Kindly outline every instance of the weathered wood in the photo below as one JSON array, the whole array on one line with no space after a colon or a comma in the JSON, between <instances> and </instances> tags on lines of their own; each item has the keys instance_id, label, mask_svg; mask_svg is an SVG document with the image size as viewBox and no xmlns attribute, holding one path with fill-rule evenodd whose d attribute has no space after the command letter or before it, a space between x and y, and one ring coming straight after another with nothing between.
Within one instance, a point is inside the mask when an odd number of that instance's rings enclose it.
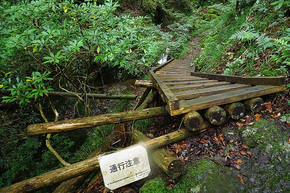
<instances>
[{"instance_id":1,"label":"weathered wood","mask_svg":"<svg viewBox=\"0 0 290 193\"><path fill-rule=\"evenodd\" d=\"M212 82L198 84L194 84L183 86L173 86L168 88L173 92L184 91L194 89L205 88L224 85L231 84L228 82L218 82L215 80L207 80Z\"/></svg>"},{"instance_id":2,"label":"weathered wood","mask_svg":"<svg viewBox=\"0 0 290 193\"><path fill-rule=\"evenodd\" d=\"M231 76L223 75L206 73L196 72L191 72L191 75L196 76L198 76L206 78L213 79L221 81L225 81L229 82L242 84L259 85L266 85L281 86L286 84L286 78L284 77L249 77Z\"/></svg>"},{"instance_id":3,"label":"weathered wood","mask_svg":"<svg viewBox=\"0 0 290 193\"><path fill-rule=\"evenodd\" d=\"M199 89L184 91L176 92L174 93L177 99L178 98L179 100L188 99L192 99L196 98L201 97L212 95L222 93L229 91L236 90L248 87L250 87L250 85L238 84L232 84L228 85L218 86L207 88Z\"/></svg>"},{"instance_id":4,"label":"weathered wood","mask_svg":"<svg viewBox=\"0 0 290 193\"><path fill-rule=\"evenodd\" d=\"M226 104L224 108L228 116L229 115L232 119L236 120L239 120L241 118L245 115L245 108L244 104L239 102L234 102L236 103L232 103L227 105Z\"/></svg>"},{"instance_id":5,"label":"weathered wood","mask_svg":"<svg viewBox=\"0 0 290 193\"><path fill-rule=\"evenodd\" d=\"M218 106L213 106L215 107L212 107L205 111L205 118L213 125L220 125L225 123L226 119L226 113L224 109Z\"/></svg>"},{"instance_id":6,"label":"weathered wood","mask_svg":"<svg viewBox=\"0 0 290 193\"><path fill-rule=\"evenodd\" d=\"M161 95L163 99L167 104L167 109L169 110L174 109L178 109L179 107L178 99L177 99L171 91L156 75L151 69L149 72L149 74L150 76L153 81L153 82L155 86L158 90L159 94Z\"/></svg>"},{"instance_id":7,"label":"weathered wood","mask_svg":"<svg viewBox=\"0 0 290 193\"><path fill-rule=\"evenodd\" d=\"M171 153L164 149L159 149L155 151L154 151L152 156L155 163L172 179L176 179L181 176L184 172L184 166L181 160L173 156L172 155Z\"/></svg>"},{"instance_id":8,"label":"weathered wood","mask_svg":"<svg viewBox=\"0 0 290 193\"><path fill-rule=\"evenodd\" d=\"M204 122L203 118L202 117L198 112L194 111L192 112L190 112L185 115L184 120L184 124L185 128L191 131L195 131L200 129L203 126Z\"/></svg>"},{"instance_id":9,"label":"weathered wood","mask_svg":"<svg viewBox=\"0 0 290 193\"><path fill-rule=\"evenodd\" d=\"M147 80L136 80L135 82L135 86L146 87L154 87L153 83L151 82L153 81Z\"/></svg>"},{"instance_id":10,"label":"weathered wood","mask_svg":"<svg viewBox=\"0 0 290 193\"><path fill-rule=\"evenodd\" d=\"M165 82L166 86L170 87L177 86L187 85L200 84L205 83L218 82L214 80L193 80L191 81L175 82Z\"/></svg>"},{"instance_id":11,"label":"weathered wood","mask_svg":"<svg viewBox=\"0 0 290 193\"><path fill-rule=\"evenodd\" d=\"M244 103L247 110L248 110L255 113L259 112L261 110L263 102L263 99L259 97L255 98L253 98L248 100Z\"/></svg>"},{"instance_id":12,"label":"weathered wood","mask_svg":"<svg viewBox=\"0 0 290 193\"><path fill-rule=\"evenodd\" d=\"M102 94L88 93L84 94L86 93L75 93L80 96L85 96L90 98L107 99L128 99L132 100L136 99L137 96L135 95L114 95ZM49 94L50 95L56 95L66 97L76 97L75 95L71 93L63 92L50 91Z\"/></svg>"},{"instance_id":13,"label":"weathered wood","mask_svg":"<svg viewBox=\"0 0 290 193\"><path fill-rule=\"evenodd\" d=\"M168 150L162 149L157 149L150 153L148 154L151 155L152 155L154 162L168 175L171 179L175 179L179 177L183 174L184 170L184 166L182 162L177 158L171 154ZM147 141L151 139L147 137L141 132L136 129L135 128L133 136L133 140L134 142Z\"/></svg>"},{"instance_id":14,"label":"weathered wood","mask_svg":"<svg viewBox=\"0 0 290 193\"><path fill-rule=\"evenodd\" d=\"M144 101L136 110L139 110L147 108L153 101L156 95L157 95L157 91L155 88L152 93L149 97L145 98L147 99L145 100Z\"/></svg>"},{"instance_id":15,"label":"weathered wood","mask_svg":"<svg viewBox=\"0 0 290 193\"><path fill-rule=\"evenodd\" d=\"M195 77L183 78L165 78L159 77L161 81L162 80L164 83L173 82L178 82L189 81L204 80L209 80L206 78Z\"/></svg>"},{"instance_id":16,"label":"weathered wood","mask_svg":"<svg viewBox=\"0 0 290 193\"><path fill-rule=\"evenodd\" d=\"M283 91L285 90L285 86L278 86L262 85L258 85L260 86L255 86L247 88L237 90L219 94L207 96L199 98L188 100L183 100L179 101L180 107L179 109L170 111L171 116L182 114L184 114L191 111L195 111L204 109L209 108L216 105L222 105L235 102L252 98L269 94L278 92Z\"/></svg>"},{"instance_id":17,"label":"weathered wood","mask_svg":"<svg viewBox=\"0 0 290 193\"><path fill-rule=\"evenodd\" d=\"M99 168L98 156L95 157L61 168L46 173L14 184L0 189L0 193L4 193L11 192L15 193L28 192L34 191L42 188L50 186L69 179L79 176L88 172L90 172ZM195 134L201 133L199 132L191 132L184 129L180 129L180 130L158 137L145 142L144 143L147 150L150 150L162 147L177 142Z\"/></svg>"},{"instance_id":18,"label":"weathered wood","mask_svg":"<svg viewBox=\"0 0 290 193\"><path fill-rule=\"evenodd\" d=\"M130 111L118 113L113 113L105 114L94 116L82 118L73 119L54 122L45 123L41 123L29 125L27 131L28 135L37 135L51 133L66 131L74 130L82 128L86 128L96 126L115 123L126 122L154 117L162 116L168 113L164 107L155 107L157 108L152 108L136 111Z\"/></svg>"},{"instance_id":19,"label":"weathered wood","mask_svg":"<svg viewBox=\"0 0 290 193\"><path fill-rule=\"evenodd\" d=\"M157 71L161 69L165 66L171 63L175 63L176 62L175 59L171 59L169 60L163 64L160 65L152 69L152 71L155 71L153 72Z\"/></svg>"},{"instance_id":20,"label":"weathered wood","mask_svg":"<svg viewBox=\"0 0 290 193\"><path fill-rule=\"evenodd\" d=\"M63 182L55 189L53 193L62 193L75 192L88 177L92 173L90 172L84 174L68 180ZM109 151L111 146L117 138L117 133L118 132L114 131L109 135L107 136L105 141L92 153L88 156L88 159L92 158L104 152Z\"/></svg>"},{"instance_id":21,"label":"weathered wood","mask_svg":"<svg viewBox=\"0 0 290 193\"><path fill-rule=\"evenodd\" d=\"M141 97L138 101L138 102L133 109L134 110L136 110L144 101L148 95L149 93L152 89L153 88L147 87L146 89L141 96Z\"/></svg>"},{"instance_id":22,"label":"weathered wood","mask_svg":"<svg viewBox=\"0 0 290 193\"><path fill-rule=\"evenodd\" d=\"M162 71L158 71L154 73L157 75L172 75L176 76L174 75L179 76L188 76L191 74L187 72L170 72Z\"/></svg>"},{"instance_id":23,"label":"weathered wood","mask_svg":"<svg viewBox=\"0 0 290 193\"><path fill-rule=\"evenodd\" d=\"M208 80L207 78L195 77L191 76L193 77L185 76L178 76L180 77L176 76L162 76L158 75L159 79L166 82L171 81L179 81L194 80Z\"/></svg>"}]
</instances>

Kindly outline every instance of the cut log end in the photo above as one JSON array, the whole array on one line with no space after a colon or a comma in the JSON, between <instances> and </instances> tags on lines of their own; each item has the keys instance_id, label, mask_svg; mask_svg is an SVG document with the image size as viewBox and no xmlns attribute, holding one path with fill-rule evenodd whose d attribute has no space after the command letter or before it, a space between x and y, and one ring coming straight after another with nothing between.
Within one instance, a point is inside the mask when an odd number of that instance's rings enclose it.
<instances>
[{"instance_id":1,"label":"cut log end","mask_svg":"<svg viewBox=\"0 0 290 193\"><path fill-rule=\"evenodd\" d=\"M248 100L244 103L247 110L252 111L250 112L256 113L260 111L262 107L263 101L263 99L259 97L255 98L253 98Z\"/></svg>"},{"instance_id":2,"label":"cut log end","mask_svg":"<svg viewBox=\"0 0 290 193\"><path fill-rule=\"evenodd\" d=\"M183 162L182 164L181 160L176 160L172 161L169 165L167 170L168 172L168 176L172 178L172 179L176 179L183 175L183 171L184 167Z\"/></svg>"},{"instance_id":3,"label":"cut log end","mask_svg":"<svg viewBox=\"0 0 290 193\"><path fill-rule=\"evenodd\" d=\"M205 116L208 121L213 125L219 125L223 124L226 120L226 113L224 109L218 106L215 106L211 108L206 111Z\"/></svg>"},{"instance_id":4,"label":"cut log end","mask_svg":"<svg viewBox=\"0 0 290 193\"><path fill-rule=\"evenodd\" d=\"M203 124L203 119L199 113L197 112L191 112L187 114L186 114L184 118L184 124L186 128L187 129L191 131L195 131L201 129L201 128Z\"/></svg>"},{"instance_id":5,"label":"cut log end","mask_svg":"<svg viewBox=\"0 0 290 193\"><path fill-rule=\"evenodd\" d=\"M232 119L237 120L241 118L245 115L245 108L244 104L243 104L239 102L235 102L237 103L233 103L225 106L225 108L224 108L226 112Z\"/></svg>"}]
</instances>

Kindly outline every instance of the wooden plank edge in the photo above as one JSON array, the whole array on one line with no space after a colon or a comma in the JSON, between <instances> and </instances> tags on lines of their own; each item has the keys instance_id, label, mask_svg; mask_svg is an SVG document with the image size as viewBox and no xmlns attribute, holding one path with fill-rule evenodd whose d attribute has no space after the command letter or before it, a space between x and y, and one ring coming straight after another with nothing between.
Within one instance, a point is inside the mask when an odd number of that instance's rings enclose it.
<instances>
[{"instance_id":1,"label":"wooden plank edge","mask_svg":"<svg viewBox=\"0 0 290 193\"><path fill-rule=\"evenodd\" d=\"M192 77L193 76L197 76L205 78L215 79L221 81L226 81L234 83L244 84L259 85L264 85L281 86L286 84L286 78L282 76L280 77L247 77L235 76L216 74L207 73L197 72L191 72Z\"/></svg>"},{"instance_id":2,"label":"wooden plank edge","mask_svg":"<svg viewBox=\"0 0 290 193\"><path fill-rule=\"evenodd\" d=\"M266 95L281 92L286 90L286 86L284 85L280 86L273 86L269 87L258 94L254 92L253 94L252 92L250 96L249 93L245 94L245 96L241 97L237 100L233 100L229 99L228 98L227 103L223 103L219 101L214 103L212 103L212 106L218 105L222 105L227 104L244 100L249 99L255 97L263 96ZM193 111L202 110L206 108L190 108L193 106L187 106L189 107L184 107L179 109L175 109L170 111L169 112L171 116L174 116L187 113L191 111ZM182 106L182 103L186 100L181 100L180 102L180 106ZM212 96L214 96L213 94Z\"/></svg>"},{"instance_id":3,"label":"wooden plank edge","mask_svg":"<svg viewBox=\"0 0 290 193\"><path fill-rule=\"evenodd\" d=\"M153 73L154 72L162 68L170 63L175 59L173 58L169 60L163 64L160 65L153 69Z\"/></svg>"},{"instance_id":4,"label":"wooden plank edge","mask_svg":"<svg viewBox=\"0 0 290 193\"><path fill-rule=\"evenodd\" d=\"M178 109L179 107L179 101L166 85L157 77L153 70L150 70L149 73L150 78L151 78L153 83L157 89L159 93L162 97L162 98L167 105L167 109L169 113L172 109ZM167 94L165 92L166 90Z\"/></svg>"}]
</instances>

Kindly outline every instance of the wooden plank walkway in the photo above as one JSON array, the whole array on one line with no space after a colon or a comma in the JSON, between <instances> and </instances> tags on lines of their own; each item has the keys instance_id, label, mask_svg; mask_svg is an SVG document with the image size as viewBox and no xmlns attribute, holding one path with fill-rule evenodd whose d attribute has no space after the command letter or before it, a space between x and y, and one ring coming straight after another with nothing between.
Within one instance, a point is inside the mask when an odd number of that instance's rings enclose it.
<instances>
[{"instance_id":1,"label":"wooden plank walkway","mask_svg":"<svg viewBox=\"0 0 290 193\"><path fill-rule=\"evenodd\" d=\"M230 76L206 73L194 72L190 66L190 64L181 60L171 60L166 63L150 71L150 76L154 85L158 90L163 100L167 105L166 107L171 116L188 113L188 112L200 110L212 107L216 105L221 105L244 100L269 94L284 91L285 89L285 77L250 77Z\"/></svg>"}]
</instances>

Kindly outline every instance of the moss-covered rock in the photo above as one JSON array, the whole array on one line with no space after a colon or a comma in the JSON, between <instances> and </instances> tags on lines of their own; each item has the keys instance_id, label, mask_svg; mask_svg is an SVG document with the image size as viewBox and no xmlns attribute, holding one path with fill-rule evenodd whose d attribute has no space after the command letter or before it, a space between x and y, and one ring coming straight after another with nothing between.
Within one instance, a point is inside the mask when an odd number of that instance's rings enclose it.
<instances>
[{"instance_id":1,"label":"moss-covered rock","mask_svg":"<svg viewBox=\"0 0 290 193\"><path fill-rule=\"evenodd\" d=\"M232 171L225 167L222 167L213 162L209 159L203 159L205 160L200 160L194 163L187 165L187 172L180 180L174 188L168 188L164 178L160 176L147 182L140 190L141 193L152 193L156 192L160 193L164 192L168 193L173 192L171 193L192 192L236 192L241 191L244 189L242 184L240 184L233 174Z\"/></svg>"},{"instance_id":2,"label":"moss-covered rock","mask_svg":"<svg viewBox=\"0 0 290 193\"><path fill-rule=\"evenodd\" d=\"M263 119L259 119L259 120L252 125L253 126L248 126L240 129L239 134L245 144L252 148L256 148L267 153L283 152L285 150L284 146L284 142L288 140L286 133L277 126L274 121L271 121Z\"/></svg>"},{"instance_id":3,"label":"moss-covered rock","mask_svg":"<svg viewBox=\"0 0 290 193\"><path fill-rule=\"evenodd\" d=\"M289 159L290 145L288 141L287 130L278 127L275 122L269 120L261 119L253 124L255 125L245 127L240 129L239 134L245 144L249 146L254 156L253 158L245 160L243 168L242 166L242 171L247 174L247 178L245 178L245 183L247 183L247 190L251 192L289 192L290 190L289 177L290 179L289 164Z\"/></svg>"}]
</instances>

